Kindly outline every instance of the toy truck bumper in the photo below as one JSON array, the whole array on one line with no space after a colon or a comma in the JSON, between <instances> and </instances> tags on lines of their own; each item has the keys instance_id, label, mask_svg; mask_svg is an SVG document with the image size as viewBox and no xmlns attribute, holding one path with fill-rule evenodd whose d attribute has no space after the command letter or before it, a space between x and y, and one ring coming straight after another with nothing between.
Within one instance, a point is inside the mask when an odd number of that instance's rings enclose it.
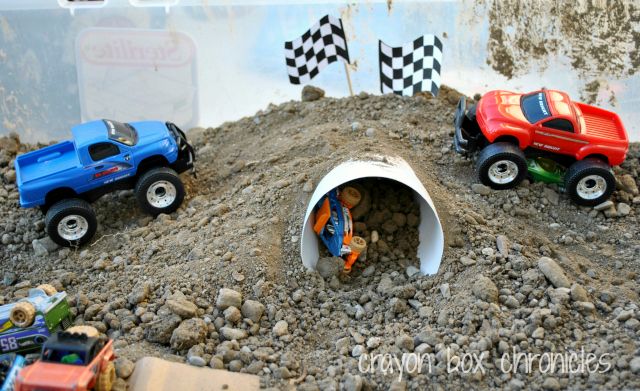
<instances>
[{"instance_id":1,"label":"toy truck bumper","mask_svg":"<svg viewBox=\"0 0 640 391\"><path fill-rule=\"evenodd\" d=\"M167 121L166 125L175 138L178 146L178 157L176 161L173 165L173 167L179 174L190 169L195 177L195 166L194 164L196 157L194 148L188 143L185 133L173 123Z\"/></svg>"},{"instance_id":2,"label":"toy truck bumper","mask_svg":"<svg viewBox=\"0 0 640 391\"><path fill-rule=\"evenodd\" d=\"M475 151L477 147L477 138L470 135L468 130L477 130L478 125L473 123L467 114L466 100L465 97L461 97L456 108L454 120L455 131L454 136L454 147L457 153L466 154Z\"/></svg>"}]
</instances>

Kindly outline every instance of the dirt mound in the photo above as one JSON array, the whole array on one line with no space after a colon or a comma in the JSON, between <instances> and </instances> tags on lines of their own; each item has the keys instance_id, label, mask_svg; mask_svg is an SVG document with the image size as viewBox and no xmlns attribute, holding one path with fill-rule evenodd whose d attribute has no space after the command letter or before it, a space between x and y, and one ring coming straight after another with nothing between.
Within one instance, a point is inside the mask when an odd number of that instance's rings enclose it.
<instances>
[{"instance_id":1,"label":"dirt mound","mask_svg":"<svg viewBox=\"0 0 640 391\"><path fill-rule=\"evenodd\" d=\"M473 388L563 387L620 389L640 387L638 285L639 280L638 183L640 147L634 143L626 163L615 171L620 182L611 207L604 211L575 206L553 186L525 183L514 190L495 192L475 183L472 163L454 153L451 146L455 93L449 90L445 99L361 95L345 99L330 98L272 106L250 117L215 128L190 130L189 135L198 150L198 180L184 175L188 197L176 213L152 219L138 211L131 191L105 196L95 204L100 226L93 242L80 249L59 249L44 237L43 218L39 211L18 209L11 154L0 153L1 270L0 305L25 295L27 288L46 282L69 293L76 324L89 324L114 339L118 355L133 360L148 354L261 375L265 385L281 388L293 382L304 390L386 388L398 381L398 372L383 374L381 370L359 371L359 359L369 354L421 353L432 359L432 370L404 375L397 389L458 388L471 384ZM388 232L378 232L389 248L387 253L372 245L366 262L341 281L304 270L299 255L300 230L307 202L316 184L336 163L367 154L400 155L410 164L431 195L444 226L447 245L439 274L429 277L413 274L412 235L408 233L408 243L387 241ZM519 370L503 373L499 362L504 353L580 352L582 348L612 363L607 372L574 374ZM457 363L471 353L482 355L484 373L447 373L448 358ZM406 202L374 204L380 210L403 214L408 222L413 206ZM360 222L370 241L373 229L384 231L384 222L371 222L371 213ZM4 140L16 150L34 148Z\"/></svg>"}]
</instances>

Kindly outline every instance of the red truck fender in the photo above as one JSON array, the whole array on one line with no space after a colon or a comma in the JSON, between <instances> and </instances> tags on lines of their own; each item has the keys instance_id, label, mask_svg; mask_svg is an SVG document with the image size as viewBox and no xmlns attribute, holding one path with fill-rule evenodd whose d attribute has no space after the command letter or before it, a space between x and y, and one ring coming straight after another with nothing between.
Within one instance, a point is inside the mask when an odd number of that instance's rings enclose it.
<instances>
[{"instance_id":1,"label":"red truck fender","mask_svg":"<svg viewBox=\"0 0 640 391\"><path fill-rule=\"evenodd\" d=\"M529 131L518 126L512 124L508 124L504 123L497 131L493 132L487 132L485 135L490 143L498 142L502 141L513 142L517 140L519 148L523 150L531 145L531 136Z\"/></svg>"},{"instance_id":2,"label":"red truck fender","mask_svg":"<svg viewBox=\"0 0 640 391\"><path fill-rule=\"evenodd\" d=\"M611 166L616 166L624 162L626 155L626 150L624 154L621 154L620 148L614 146L598 145L590 144L583 147L577 152L576 157L577 160L582 160L588 157L594 157L599 159L603 161Z\"/></svg>"}]
</instances>

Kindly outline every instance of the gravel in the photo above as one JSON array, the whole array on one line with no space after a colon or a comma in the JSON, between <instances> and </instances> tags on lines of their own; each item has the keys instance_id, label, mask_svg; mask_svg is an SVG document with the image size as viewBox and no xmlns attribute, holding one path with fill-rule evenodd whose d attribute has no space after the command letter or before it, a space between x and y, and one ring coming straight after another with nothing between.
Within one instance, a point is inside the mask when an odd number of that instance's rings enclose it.
<instances>
[{"instance_id":1,"label":"gravel","mask_svg":"<svg viewBox=\"0 0 640 391\"><path fill-rule=\"evenodd\" d=\"M638 228L638 182L640 145L632 143L626 163L613 169L619 183L609 203L594 208L576 207L558 187L525 181L514 190L494 191L477 183L472 160L455 154L451 145L453 115L458 94L443 85L439 98L359 95L343 99L325 98L270 106L252 116L216 127L189 131L198 153L198 179L183 175L188 198L177 212L152 218L139 211L131 190L106 195L94 204L100 225L93 242L80 249L48 248L41 212L16 208L18 197L11 171L14 155L40 146L20 144L16 136L0 138L0 235L1 305L25 296L30 288L46 282L68 292L75 324L92 324L115 341L119 386L134 363L145 355L259 375L264 386L282 389L294 382L299 389L566 389L640 389L639 333L640 239ZM302 221L311 192L327 172L342 160L379 155L401 155L414 169L433 199L445 229L446 248L439 272L432 277L415 273L421 264L416 255L420 210L411 191L388 181L371 179L356 182L366 197L354 212L356 232L368 241L367 251L347 276L341 272L342 264L321 249L321 260L329 260L326 274L304 269L299 254ZM501 373L498 362L503 353L516 350L533 353L579 351L614 356L609 372L590 376L556 373ZM401 353L416 352L433 355L433 372L395 376L358 371L358 359L364 354L391 353L401 359ZM447 347L459 358L468 353L485 353L485 375L446 374Z\"/></svg>"}]
</instances>

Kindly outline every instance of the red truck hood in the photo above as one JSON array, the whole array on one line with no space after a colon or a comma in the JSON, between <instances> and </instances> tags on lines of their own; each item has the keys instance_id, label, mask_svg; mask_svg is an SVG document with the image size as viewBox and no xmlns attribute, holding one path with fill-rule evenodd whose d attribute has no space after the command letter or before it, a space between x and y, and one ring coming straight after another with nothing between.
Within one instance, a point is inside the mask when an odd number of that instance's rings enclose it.
<instances>
[{"instance_id":1,"label":"red truck hood","mask_svg":"<svg viewBox=\"0 0 640 391\"><path fill-rule=\"evenodd\" d=\"M26 367L20 372L19 376L22 380L24 389L31 390L44 390L48 391L67 390L73 389L74 386L78 385L83 377L90 380L92 376L82 376L84 372L91 372L88 366L68 365L38 361L38 362ZM61 365L64 365L64 370L61 370ZM84 384L85 388L88 385Z\"/></svg>"},{"instance_id":2,"label":"red truck hood","mask_svg":"<svg viewBox=\"0 0 640 391\"><path fill-rule=\"evenodd\" d=\"M497 90L486 93L479 102L477 108L477 114L479 121L483 121L488 128L493 128L492 123L496 123L503 124L507 123L515 125L528 124L520 105L520 99L523 94Z\"/></svg>"}]
</instances>

